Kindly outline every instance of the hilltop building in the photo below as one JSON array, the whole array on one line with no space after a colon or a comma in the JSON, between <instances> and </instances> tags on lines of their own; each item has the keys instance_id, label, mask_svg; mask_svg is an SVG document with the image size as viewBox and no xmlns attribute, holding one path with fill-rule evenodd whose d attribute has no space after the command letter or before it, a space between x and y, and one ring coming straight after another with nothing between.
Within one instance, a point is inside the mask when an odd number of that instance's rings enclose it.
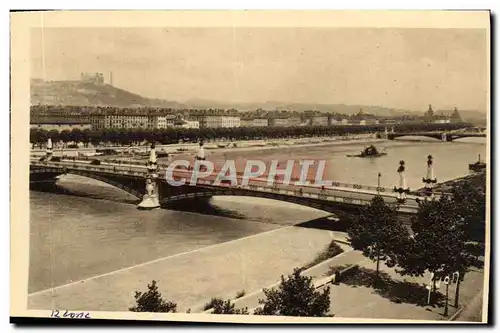
<instances>
[{"instance_id":1,"label":"hilltop building","mask_svg":"<svg viewBox=\"0 0 500 333\"><path fill-rule=\"evenodd\" d=\"M93 73L83 73L83 71L80 75L80 81L88 83L92 83L98 85L103 85L104 83L104 77L103 73L97 73L99 72Z\"/></svg>"}]
</instances>

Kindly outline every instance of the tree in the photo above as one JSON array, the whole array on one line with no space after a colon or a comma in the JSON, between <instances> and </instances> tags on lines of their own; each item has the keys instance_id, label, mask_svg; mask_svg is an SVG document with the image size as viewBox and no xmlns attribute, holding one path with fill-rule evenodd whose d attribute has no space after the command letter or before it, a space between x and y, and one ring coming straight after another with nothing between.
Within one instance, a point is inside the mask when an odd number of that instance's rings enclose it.
<instances>
[{"instance_id":1,"label":"tree","mask_svg":"<svg viewBox=\"0 0 500 333\"><path fill-rule=\"evenodd\" d=\"M83 130L81 136L82 134L82 141L84 142L84 146L87 147L88 147L88 144L91 138L91 130L87 128Z\"/></svg>"},{"instance_id":2,"label":"tree","mask_svg":"<svg viewBox=\"0 0 500 333\"><path fill-rule=\"evenodd\" d=\"M454 186L451 191L453 201L458 214L467 221L468 231L470 240L482 243L486 242L485 241L486 202L486 175L483 171L483 173L474 178L475 182L471 180L463 182Z\"/></svg>"},{"instance_id":3,"label":"tree","mask_svg":"<svg viewBox=\"0 0 500 333\"><path fill-rule=\"evenodd\" d=\"M435 281L449 275L450 279L456 271L460 274L457 287L456 302L458 306L459 285L470 267L479 265L478 257L483 252L483 245L472 239L473 235L471 225L477 222L477 216L472 216L473 212L478 213L476 207L464 203L461 199L456 199L469 186L455 189L455 193L450 196L444 194L437 200L420 202L417 214L412 219L412 230L414 234L401 252L397 263L401 268L398 272L403 275L422 276L426 270L433 273L432 289L435 290Z\"/></svg>"},{"instance_id":4,"label":"tree","mask_svg":"<svg viewBox=\"0 0 500 333\"><path fill-rule=\"evenodd\" d=\"M299 316L316 317L323 317L328 315L330 304L330 288L328 287L321 292L317 291L312 283L312 278L300 275L300 269L295 269L293 273L286 278L281 275L281 282L277 289L262 289L267 299L259 299L258 303L264 306L257 308L254 314L259 315Z\"/></svg>"},{"instance_id":5,"label":"tree","mask_svg":"<svg viewBox=\"0 0 500 333\"><path fill-rule=\"evenodd\" d=\"M43 130L36 128L30 128L30 143L32 144L32 148L34 148L35 144L38 144L44 142L46 138L44 136Z\"/></svg>"},{"instance_id":6,"label":"tree","mask_svg":"<svg viewBox=\"0 0 500 333\"><path fill-rule=\"evenodd\" d=\"M69 142L71 139L71 131L67 129L62 130L59 135L60 140L64 142L65 143Z\"/></svg>"},{"instance_id":7,"label":"tree","mask_svg":"<svg viewBox=\"0 0 500 333\"><path fill-rule=\"evenodd\" d=\"M69 141L73 141L76 143L80 142L83 140L83 136L82 131L78 128L73 128L69 134Z\"/></svg>"},{"instance_id":8,"label":"tree","mask_svg":"<svg viewBox=\"0 0 500 333\"><path fill-rule=\"evenodd\" d=\"M406 228L398 221L395 208L386 204L381 196L377 195L371 200L370 204L362 208L358 216L353 218L347 231L351 244L354 249L362 251L363 255L376 262L376 280L378 279L380 262L385 262L387 266L393 267L396 264L401 245L407 241L409 234Z\"/></svg>"},{"instance_id":9,"label":"tree","mask_svg":"<svg viewBox=\"0 0 500 333\"><path fill-rule=\"evenodd\" d=\"M51 129L53 130L48 131L47 135L47 139L50 137L53 143L58 141L61 140L61 136L59 131L55 129Z\"/></svg>"},{"instance_id":10,"label":"tree","mask_svg":"<svg viewBox=\"0 0 500 333\"><path fill-rule=\"evenodd\" d=\"M222 299L218 298L213 298L210 302L210 308L212 309L211 313L214 314L240 314L247 315L249 314L247 308L241 309L237 309L235 308L235 304L230 301L231 300L223 301Z\"/></svg>"},{"instance_id":11,"label":"tree","mask_svg":"<svg viewBox=\"0 0 500 333\"><path fill-rule=\"evenodd\" d=\"M148 284L148 291L144 293L136 291L134 297L136 301L136 305L130 308L129 307L129 311L136 312L173 312L173 313L177 311L177 304L163 299L161 294L158 290L155 279L151 284Z\"/></svg>"}]
</instances>

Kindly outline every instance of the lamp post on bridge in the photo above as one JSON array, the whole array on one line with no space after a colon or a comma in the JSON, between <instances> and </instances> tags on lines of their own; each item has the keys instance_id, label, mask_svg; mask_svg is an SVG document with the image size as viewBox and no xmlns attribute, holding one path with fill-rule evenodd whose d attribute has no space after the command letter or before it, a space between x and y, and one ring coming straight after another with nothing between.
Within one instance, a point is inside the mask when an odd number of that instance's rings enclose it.
<instances>
[{"instance_id":1,"label":"lamp post on bridge","mask_svg":"<svg viewBox=\"0 0 500 333\"><path fill-rule=\"evenodd\" d=\"M434 195L433 191L434 185L437 181L437 180L434 176L433 163L433 159L432 155L428 155L427 160L427 172L426 177L423 177L422 180L424 182L425 192L426 198L432 198Z\"/></svg>"},{"instance_id":2,"label":"lamp post on bridge","mask_svg":"<svg viewBox=\"0 0 500 333\"><path fill-rule=\"evenodd\" d=\"M411 191L406 187L405 168L405 163L402 159L399 163L400 164L397 170L397 171L399 175L399 187L394 186L394 192L398 192L397 201L399 203L405 203L407 194Z\"/></svg>"},{"instance_id":3,"label":"lamp post on bridge","mask_svg":"<svg viewBox=\"0 0 500 333\"><path fill-rule=\"evenodd\" d=\"M49 137L47 142L46 153L46 159L49 160L51 159L53 152L53 147L51 138Z\"/></svg>"},{"instance_id":4,"label":"lamp post on bridge","mask_svg":"<svg viewBox=\"0 0 500 333\"><path fill-rule=\"evenodd\" d=\"M149 159L147 163L147 167L148 173L146 177L146 194L144 194L143 199L138 205L138 209L152 209L160 207L159 201L158 184L158 169L156 152L154 142L151 146L150 155Z\"/></svg>"}]
</instances>

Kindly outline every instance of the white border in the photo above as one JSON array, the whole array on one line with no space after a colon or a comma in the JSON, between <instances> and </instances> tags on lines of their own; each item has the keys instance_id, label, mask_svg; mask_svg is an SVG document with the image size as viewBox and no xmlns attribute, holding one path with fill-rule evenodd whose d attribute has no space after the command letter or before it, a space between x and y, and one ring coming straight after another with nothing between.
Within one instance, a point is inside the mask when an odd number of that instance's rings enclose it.
<instances>
[{"instance_id":1,"label":"white border","mask_svg":"<svg viewBox=\"0 0 500 333\"><path fill-rule=\"evenodd\" d=\"M48 8L83 9L126 9L134 7L138 9L164 9L168 8L177 9L275 9L324 9L328 8L335 9L388 9L392 8L403 9L492 9L498 14L499 1L483 1L479 0L470 1L466 4L455 1L386 1L382 0L376 1L362 1L354 0L334 3L327 1L296 1L292 0L281 3L261 0L232 2L215 0L209 2L188 0L182 1L172 1L162 2L143 0L139 2L123 1L118 2L99 0L101 1L88 0L84 2L50 1L44 1L43 4L36 1L24 1L8 1L2 2L1 26L2 30L0 35L3 48L1 54L3 66L1 68L1 72L6 83L0 93L3 109L1 116L5 118L0 123L4 128L1 132L3 136L0 147L3 156L8 156L9 150L9 136L10 132L8 112L9 108L9 97L8 88L10 84L8 68L9 58L9 8L28 9L43 7ZM9 297L5 297L9 290L8 283L3 283L4 291L2 299L2 309L4 314L8 313L9 305ZM5 187L0 201L3 206L1 212L9 212L9 190ZM1 227L5 228L2 234L5 239L4 244L9 244L9 219L5 218ZM2 252L4 263L10 261L8 246ZM6 162L0 166L5 175L9 175L10 171ZM7 274L2 275L3 282L8 279ZM496 95L498 91L498 86L491 94ZM496 232L491 239L498 239ZM496 39L492 42L492 47L496 46ZM331 329L340 330L339 326ZM493 63L497 59L491 59ZM96 328L91 330L95 332ZM496 266L492 264L492 268Z\"/></svg>"}]
</instances>

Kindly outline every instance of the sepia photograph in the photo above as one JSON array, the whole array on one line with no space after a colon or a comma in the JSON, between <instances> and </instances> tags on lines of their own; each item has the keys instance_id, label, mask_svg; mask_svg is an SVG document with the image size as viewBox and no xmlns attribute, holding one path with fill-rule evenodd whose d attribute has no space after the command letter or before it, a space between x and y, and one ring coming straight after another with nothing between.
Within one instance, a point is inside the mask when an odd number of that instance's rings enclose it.
<instances>
[{"instance_id":1,"label":"sepia photograph","mask_svg":"<svg viewBox=\"0 0 500 333\"><path fill-rule=\"evenodd\" d=\"M460 322L487 323L490 258L490 13L486 11L351 11L213 11L89 12L44 11L11 13L11 261L11 317L249 323L445 323Z\"/></svg>"}]
</instances>

